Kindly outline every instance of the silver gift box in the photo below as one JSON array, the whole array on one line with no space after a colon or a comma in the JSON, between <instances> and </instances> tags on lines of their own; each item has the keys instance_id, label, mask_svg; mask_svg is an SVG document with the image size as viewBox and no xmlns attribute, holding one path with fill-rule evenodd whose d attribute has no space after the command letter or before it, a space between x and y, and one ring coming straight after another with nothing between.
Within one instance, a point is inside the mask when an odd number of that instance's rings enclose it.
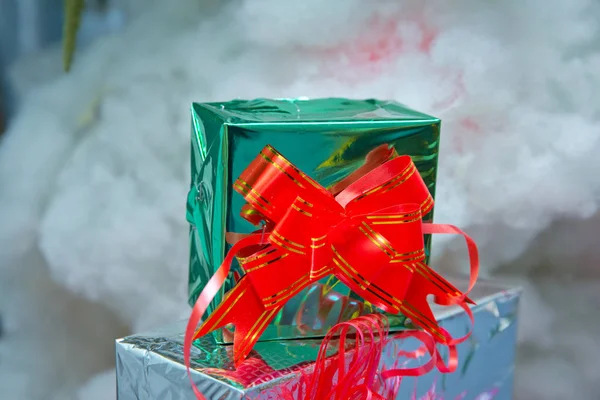
<instances>
[{"instance_id":1,"label":"silver gift box","mask_svg":"<svg viewBox=\"0 0 600 400\"><path fill-rule=\"evenodd\" d=\"M397 399L425 400L434 399L455 400L509 400L512 396L517 330L517 311L521 289L489 282L479 282L471 296L478 304L472 308L475 318L475 323L472 336L459 346L459 366L453 374L441 374L436 371L417 378L403 378ZM195 342L192 352L192 378L208 400L234 400L281 399L283 391L294 393L299 390L301 377L311 373L321 344L321 339L282 340L257 343L249 358L236 370L233 365L231 345L216 344L211 334ZM117 394L119 400L168 399L195 399L183 361L183 337L186 321L181 321L170 326L150 332L126 337L116 341ZM469 330L470 322L464 312L455 306L434 309L439 324L455 336L462 336ZM395 360L396 350L408 344L400 340L391 340L383 351L381 363L389 367Z\"/></svg>"}]
</instances>

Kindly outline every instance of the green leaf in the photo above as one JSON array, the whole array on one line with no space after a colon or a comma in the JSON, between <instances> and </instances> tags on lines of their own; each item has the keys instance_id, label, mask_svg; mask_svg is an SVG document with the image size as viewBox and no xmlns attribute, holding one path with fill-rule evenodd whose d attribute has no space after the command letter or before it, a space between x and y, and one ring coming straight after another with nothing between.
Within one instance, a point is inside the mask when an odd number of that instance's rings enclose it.
<instances>
[{"instance_id":1,"label":"green leaf","mask_svg":"<svg viewBox=\"0 0 600 400\"><path fill-rule=\"evenodd\" d=\"M77 35L81 21L81 17L84 7L85 0L64 0L64 10L65 16L63 30L63 68L67 73L70 69L75 51Z\"/></svg>"}]
</instances>

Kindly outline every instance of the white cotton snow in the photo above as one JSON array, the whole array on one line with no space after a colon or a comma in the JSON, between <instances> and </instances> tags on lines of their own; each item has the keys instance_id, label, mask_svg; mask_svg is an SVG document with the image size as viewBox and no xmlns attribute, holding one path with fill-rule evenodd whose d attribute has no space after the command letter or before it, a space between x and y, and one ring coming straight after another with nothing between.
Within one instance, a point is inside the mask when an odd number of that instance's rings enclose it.
<instances>
[{"instance_id":1,"label":"white cotton snow","mask_svg":"<svg viewBox=\"0 0 600 400\"><path fill-rule=\"evenodd\" d=\"M122 32L100 39L79 53L70 75L50 73L35 86L27 86L28 73L13 73L16 88L22 88L20 111L0 145L0 310L7 334L0 341L0 387L20 398L62 398L107 398L114 390L105 391L113 373L112 340L118 336L186 316L187 233L185 197L189 181L189 106L190 102L260 97L332 96L392 98L443 119L436 220L462 226L478 241L482 254L483 274L519 280L526 289L521 315L521 346L516 395L520 399L594 398L600 367L593 342L600 332L596 311L600 253L596 244L600 226L600 99L599 6L592 0L551 1L530 0L494 2L434 0L424 6L418 1L316 1L290 2L249 0L229 2L179 0L167 2L130 2L130 13L139 17ZM435 240L435 266L464 271L464 251L460 240ZM40 66L49 58L58 59L53 52L38 55Z\"/></svg>"}]
</instances>

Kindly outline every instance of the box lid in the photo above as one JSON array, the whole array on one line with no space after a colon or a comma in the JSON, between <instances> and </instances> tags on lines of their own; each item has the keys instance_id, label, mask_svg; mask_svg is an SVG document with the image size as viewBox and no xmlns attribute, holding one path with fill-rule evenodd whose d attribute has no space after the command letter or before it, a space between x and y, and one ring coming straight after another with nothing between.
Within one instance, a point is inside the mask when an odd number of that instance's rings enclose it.
<instances>
[{"instance_id":1,"label":"box lid","mask_svg":"<svg viewBox=\"0 0 600 400\"><path fill-rule=\"evenodd\" d=\"M305 123L309 122L322 123L346 123L354 121L386 122L397 121L422 121L428 124L438 122L437 118L416 111L394 101L385 101L372 99L356 100L341 98L324 98L322 99L270 99L236 100L227 102L193 103L192 108L194 115L209 113L229 124L284 123Z\"/></svg>"}]
</instances>

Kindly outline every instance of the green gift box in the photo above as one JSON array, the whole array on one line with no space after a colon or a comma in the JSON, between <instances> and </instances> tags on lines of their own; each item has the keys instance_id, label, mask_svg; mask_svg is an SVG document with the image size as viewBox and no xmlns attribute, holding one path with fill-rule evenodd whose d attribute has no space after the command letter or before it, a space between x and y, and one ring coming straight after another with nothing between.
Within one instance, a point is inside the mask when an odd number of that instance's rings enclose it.
<instances>
[{"instance_id":1,"label":"green gift box","mask_svg":"<svg viewBox=\"0 0 600 400\"><path fill-rule=\"evenodd\" d=\"M190 224L189 300L193 304L209 279L220 266L229 247L225 240L226 232L249 233L258 229L239 215L245 200L232 189L233 182L267 144L273 146L304 172L330 190L380 151L393 148L397 153L410 155L434 198L439 144L440 120L391 101L328 98L324 99L276 99L238 100L221 103L192 103L191 184L187 202L187 219ZM373 311L371 304L364 304L360 298L333 277L308 287L289 301L264 332L260 340L323 336L336 323ZM235 261L230 275L208 310L212 311L244 273ZM390 316L391 330L404 326L406 319L402 316ZM220 343L231 343L219 329L215 339ZM429 255L430 237L425 237L425 248ZM430 212L423 220L431 221L434 212Z\"/></svg>"}]
</instances>

